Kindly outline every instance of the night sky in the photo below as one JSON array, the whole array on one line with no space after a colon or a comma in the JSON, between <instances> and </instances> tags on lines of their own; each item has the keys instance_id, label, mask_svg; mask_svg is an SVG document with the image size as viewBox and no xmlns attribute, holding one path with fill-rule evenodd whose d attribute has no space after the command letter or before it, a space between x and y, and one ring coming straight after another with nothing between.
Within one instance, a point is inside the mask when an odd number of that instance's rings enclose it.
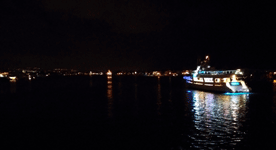
<instances>
[{"instance_id":1,"label":"night sky","mask_svg":"<svg viewBox=\"0 0 276 150\"><path fill-rule=\"evenodd\" d=\"M170 70L196 69L197 58L209 54L211 61L211 65L219 69L253 68L264 69L276 69L275 39L275 3L268 3L252 1L248 2L222 1L192 1L188 2L181 0L81 0L0 0L0 46L1 50L0 57L0 68L22 67L63 68L71 68L83 70L103 70L110 69L115 71L122 70Z\"/></svg>"}]
</instances>

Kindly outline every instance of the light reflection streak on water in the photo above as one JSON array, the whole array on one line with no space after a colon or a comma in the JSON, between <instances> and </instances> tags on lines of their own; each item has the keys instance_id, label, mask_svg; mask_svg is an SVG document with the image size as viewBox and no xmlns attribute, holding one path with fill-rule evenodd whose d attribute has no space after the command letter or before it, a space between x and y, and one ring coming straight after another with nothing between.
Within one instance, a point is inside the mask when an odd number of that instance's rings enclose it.
<instances>
[{"instance_id":1,"label":"light reflection streak on water","mask_svg":"<svg viewBox=\"0 0 276 150\"><path fill-rule=\"evenodd\" d=\"M108 117L112 117L113 115L112 111L113 109L113 94L112 81L112 77L111 79L108 75L107 78L107 91L108 105Z\"/></svg>"},{"instance_id":2,"label":"light reflection streak on water","mask_svg":"<svg viewBox=\"0 0 276 150\"><path fill-rule=\"evenodd\" d=\"M162 104L161 99L161 91L160 78L158 78L157 91L157 107L158 105L157 110L158 115L161 115L160 109Z\"/></svg>"},{"instance_id":3,"label":"light reflection streak on water","mask_svg":"<svg viewBox=\"0 0 276 150\"><path fill-rule=\"evenodd\" d=\"M172 90L171 77L169 77L169 102L172 102Z\"/></svg>"},{"instance_id":4,"label":"light reflection streak on water","mask_svg":"<svg viewBox=\"0 0 276 150\"><path fill-rule=\"evenodd\" d=\"M89 82L89 87L93 87L93 80L91 78ZM92 78L92 77L91 77Z\"/></svg>"},{"instance_id":5,"label":"light reflection streak on water","mask_svg":"<svg viewBox=\"0 0 276 150\"><path fill-rule=\"evenodd\" d=\"M135 114L138 114L139 107L138 102L139 102L138 97L138 89L136 80L135 79L134 89L134 93L135 91L134 96L134 98L135 102L134 100L135 106Z\"/></svg>"},{"instance_id":6,"label":"light reflection streak on water","mask_svg":"<svg viewBox=\"0 0 276 150\"><path fill-rule=\"evenodd\" d=\"M16 93L16 82L10 82L10 93Z\"/></svg>"},{"instance_id":7,"label":"light reflection streak on water","mask_svg":"<svg viewBox=\"0 0 276 150\"><path fill-rule=\"evenodd\" d=\"M187 93L194 116L194 125L195 129L191 135L188 136L192 139L192 146L195 147L205 148L210 147L217 148L221 148L222 145L235 145L243 139L245 132L240 131L240 127L242 126L243 118L246 113L246 103L248 99L248 95L229 95L217 94L200 91L192 91Z\"/></svg>"}]
</instances>

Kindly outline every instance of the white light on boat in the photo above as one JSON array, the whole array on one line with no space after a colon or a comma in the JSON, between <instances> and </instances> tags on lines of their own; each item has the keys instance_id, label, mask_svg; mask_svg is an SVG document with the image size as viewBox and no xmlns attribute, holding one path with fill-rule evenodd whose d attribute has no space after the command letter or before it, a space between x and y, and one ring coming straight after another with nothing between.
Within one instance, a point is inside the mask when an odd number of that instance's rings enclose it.
<instances>
[{"instance_id":1,"label":"white light on boat","mask_svg":"<svg viewBox=\"0 0 276 150\"><path fill-rule=\"evenodd\" d=\"M199 85L203 85L203 83L193 83Z\"/></svg>"},{"instance_id":2,"label":"white light on boat","mask_svg":"<svg viewBox=\"0 0 276 150\"><path fill-rule=\"evenodd\" d=\"M227 82L228 78L223 78L223 82Z\"/></svg>"},{"instance_id":3,"label":"white light on boat","mask_svg":"<svg viewBox=\"0 0 276 150\"><path fill-rule=\"evenodd\" d=\"M197 66L197 68L194 74L193 73L193 77L196 77L200 68L200 66Z\"/></svg>"},{"instance_id":4,"label":"white light on boat","mask_svg":"<svg viewBox=\"0 0 276 150\"><path fill-rule=\"evenodd\" d=\"M9 79L14 80L16 80L16 77L14 76L10 76Z\"/></svg>"},{"instance_id":5,"label":"white light on boat","mask_svg":"<svg viewBox=\"0 0 276 150\"><path fill-rule=\"evenodd\" d=\"M236 79L236 75L232 75L232 80L233 82L238 81Z\"/></svg>"},{"instance_id":6,"label":"white light on boat","mask_svg":"<svg viewBox=\"0 0 276 150\"><path fill-rule=\"evenodd\" d=\"M207 82L213 83L213 78L204 78L204 81Z\"/></svg>"},{"instance_id":7,"label":"white light on boat","mask_svg":"<svg viewBox=\"0 0 276 150\"><path fill-rule=\"evenodd\" d=\"M194 77L193 80L199 82L203 82L203 78L200 78Z\"/></svg>"},{"instance_id":8,"label":"white light on boat","mask_svg":"<svg viewBox=\"0 0 276 150\"><path fill-rule=\"evenodd\" d=\"M241 72L241 69L237 69L235 73L235 74L239 74L243 75L243 72Z\"/></svg>"}]
</instances>

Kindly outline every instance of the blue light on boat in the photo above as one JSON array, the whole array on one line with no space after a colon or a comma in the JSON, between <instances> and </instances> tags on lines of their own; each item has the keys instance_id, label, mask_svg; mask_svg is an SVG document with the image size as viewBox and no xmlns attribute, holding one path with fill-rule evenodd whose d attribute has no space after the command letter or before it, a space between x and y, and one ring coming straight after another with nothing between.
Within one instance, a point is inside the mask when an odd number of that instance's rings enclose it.
<instances>
[{"instance_id":1,"label":"blue light on boat","mask_svg":"<svg viewBox=\"0 0 276 150\"><path fill-rule=\"evenodd\" d=\"M236 86L240 85L240 82L230 82L231 87L232 86Z\"/></svg>"},{"instance_id":2,"label":"blue light on boat","mask_svg":"<svg viewBox=\"0 0 276 150\"><path fill-rule=\"evenodd\" d=\"M183 79L187 80L191 80L193 79L189 76L183 76Z\"/></svg>"},{"instance_id":3,"label":"blue light on boat","mask_svg":"<svg viewBox=\"0 0 276 150\"><path fill-rule=\"evenodd\" d=\"M237 95L250 94L249 92L245 92L237 93L232 93L228 92L224 94L229 95Z\"/></svg>"},{"instance_id":4,"label":"blue light on boat","mask_svg":"<svg viewBox=\"0 0 276 150\"><path fill-rule=\"evenodd\" d=\"M200 71L197 73L201 74L205 74L205 71Z\"/></svg>"},{"instance_id":5,"label":"blue light on boat","mask_svg":"<svg viewBox=\"0 0 276 150\"><path fill-rule=\"evenodd\" d=\"M192 91L188 91L186 92L190 92Z\"/></svg>"}]
</instances>

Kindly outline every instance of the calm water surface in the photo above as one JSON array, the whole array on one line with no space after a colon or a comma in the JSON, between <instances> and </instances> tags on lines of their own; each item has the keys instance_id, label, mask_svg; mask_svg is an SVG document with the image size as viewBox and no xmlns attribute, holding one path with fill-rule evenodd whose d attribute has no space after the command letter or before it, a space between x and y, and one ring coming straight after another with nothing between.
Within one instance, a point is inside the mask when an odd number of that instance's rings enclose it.
<instances>
[{"instance_id":1,"label":"calm water surface","mask_svg":"<svg viewBox=\"0 0 276 150\"><path fill-rule=\"evenodd\" d=\"M36 80L30 81L19 81L15 83L1 82L0 89L0 108L1 130L2 146L13 148L60 149L68 148L89 149L169 149L251 149L255 148L270 149L275 149L276 98L274 94L253 94L230 95L186 89L181 78L162 77L158 78L129 76L123 77L92 76L94 77L68 77Z\"/></svg>"}]
</instances>

